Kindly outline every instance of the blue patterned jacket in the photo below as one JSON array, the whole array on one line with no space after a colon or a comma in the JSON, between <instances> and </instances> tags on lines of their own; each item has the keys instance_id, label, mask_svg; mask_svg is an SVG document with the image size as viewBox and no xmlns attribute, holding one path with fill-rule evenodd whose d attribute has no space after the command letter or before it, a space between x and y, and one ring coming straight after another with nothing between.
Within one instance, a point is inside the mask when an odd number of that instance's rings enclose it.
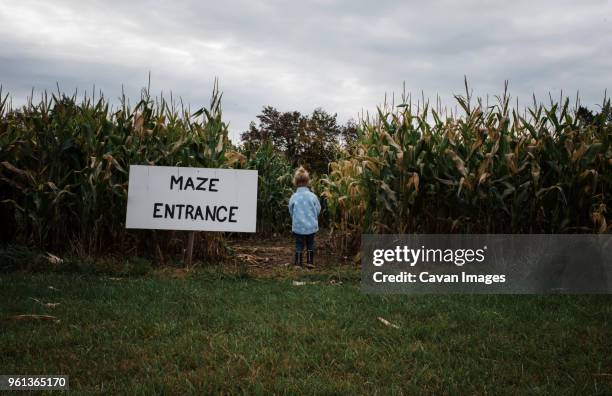
<instances>
[{"instance_id":1,"label":"blue patterned jacket","mask_svg":"<svg viewBox=\"0 0 612 396\"><path fill-rule=\"evenodd\" d=\"M309 187L298 187L294 194L291 197L289 201L289 210L292 220L292 230L295 234L304 235L314 234L319 230L318 223L318 218L321 208L321 207L318 197L307 188Z\"/></svg>"}]
</instances>

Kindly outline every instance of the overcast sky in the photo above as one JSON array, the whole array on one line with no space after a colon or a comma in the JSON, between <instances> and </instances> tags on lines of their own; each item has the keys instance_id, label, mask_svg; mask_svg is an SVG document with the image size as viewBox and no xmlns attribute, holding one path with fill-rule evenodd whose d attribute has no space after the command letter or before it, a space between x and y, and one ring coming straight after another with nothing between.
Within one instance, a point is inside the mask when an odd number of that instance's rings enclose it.
<instances>
[{"instance_id":1,"label":"overcast sky","mask_svg":"<svg viewBox=\"0 0 612 396\"><path fill-rule=\"evenodd\" d=\"M64 91L102 89L107 97L119 97L122 83L127 94L136 99L151 70L153 93L171 92L196 108L208 103L214 76L219 77L224 96L224 113L234 137L246 128L265 105L308 113L318 106L337 114L342 122L355 117L362 109L373 111L388 92L401 92L404 80L408 91L434 98L438 94L449 104L453 94L463 91L463 78L466 74L475 94L500 94L505 79L510 80L510 92L526 104L534 93L544 101L549 92L558 97L560 90L573 95L579 90L583 103L591 107L602 102L605 88L612 89L612 1L599 0L511 1L338 1L330 0L308 1L140 1L136 0L64 1L3 0L0 9L0 84L13 95L13 103L23 103L31 90L55 89L56 81Z\"/></svg>"}]
</instances>

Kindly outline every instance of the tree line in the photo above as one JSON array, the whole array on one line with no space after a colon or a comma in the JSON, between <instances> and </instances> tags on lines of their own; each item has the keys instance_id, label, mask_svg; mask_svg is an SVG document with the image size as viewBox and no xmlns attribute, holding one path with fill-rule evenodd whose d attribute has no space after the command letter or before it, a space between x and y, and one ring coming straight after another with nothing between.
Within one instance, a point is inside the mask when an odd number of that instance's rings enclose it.
<instances>
[{"instance_id":1,"label":"tree line","mask_svg":"<svg viewBox=\"0 0 612 396\"><path fill-rule=\"evenodd\" d=\"M241 134L241 142L244 152L248 156L259 149L267 143L271 143L275 150L288 160L293 167L302 165L312 172L319 175L327 173L329 164L337 159L342 151L351 145L357 138L358 130L356 122L351 120L344 124L339 124L336 113L330 113L321 108L317 108L310 114L303 114L298 111L288 111L282 112L271 106L264 106L261 112L257 117L257 122L252 121L247 130Z\"/></svg>"}]
</instances>

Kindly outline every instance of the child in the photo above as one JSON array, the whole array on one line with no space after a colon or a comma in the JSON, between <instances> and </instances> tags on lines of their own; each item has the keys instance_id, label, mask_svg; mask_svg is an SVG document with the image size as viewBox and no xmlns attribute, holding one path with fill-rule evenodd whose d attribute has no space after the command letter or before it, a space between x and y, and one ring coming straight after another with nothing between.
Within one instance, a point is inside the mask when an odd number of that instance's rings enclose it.
<instances>
[{"instance_id":1,"label":"child","mask_svg":"<svg viewBox=\"0 0 612 396\"><path fill-rule=\"evenodd\" d=\"M297 188L295 192L291 197L289 203L289 210L292 220L292 231L296 239L296 249L294 265L298 266L302 266L302 260L304 248L306 245L307 253L307 267L313 268L314 264L314 240L315 234L318 230L318 218L321 208L319 200L315 194L310 191L308 187L309 181L309 173L301 166L295 171L293 183Z\"/></svg>"}]
</instances>

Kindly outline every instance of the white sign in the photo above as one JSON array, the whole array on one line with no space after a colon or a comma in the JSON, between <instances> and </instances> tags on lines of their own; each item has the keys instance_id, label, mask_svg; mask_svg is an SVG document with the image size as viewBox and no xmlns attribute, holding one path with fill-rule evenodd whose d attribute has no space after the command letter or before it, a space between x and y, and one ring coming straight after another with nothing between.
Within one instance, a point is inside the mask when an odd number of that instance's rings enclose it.
<instances>
[{"instance_id":1,"label":"white sign","mask_svg":"<svg viewBox=\"0 0 612 396\"><path fill-rule=\"evenodd\" d=\"M257 192L258 175L256 170L243 170L130 165L126 228L215 231L256 232Z\"/></svg>"}]
</instances>

